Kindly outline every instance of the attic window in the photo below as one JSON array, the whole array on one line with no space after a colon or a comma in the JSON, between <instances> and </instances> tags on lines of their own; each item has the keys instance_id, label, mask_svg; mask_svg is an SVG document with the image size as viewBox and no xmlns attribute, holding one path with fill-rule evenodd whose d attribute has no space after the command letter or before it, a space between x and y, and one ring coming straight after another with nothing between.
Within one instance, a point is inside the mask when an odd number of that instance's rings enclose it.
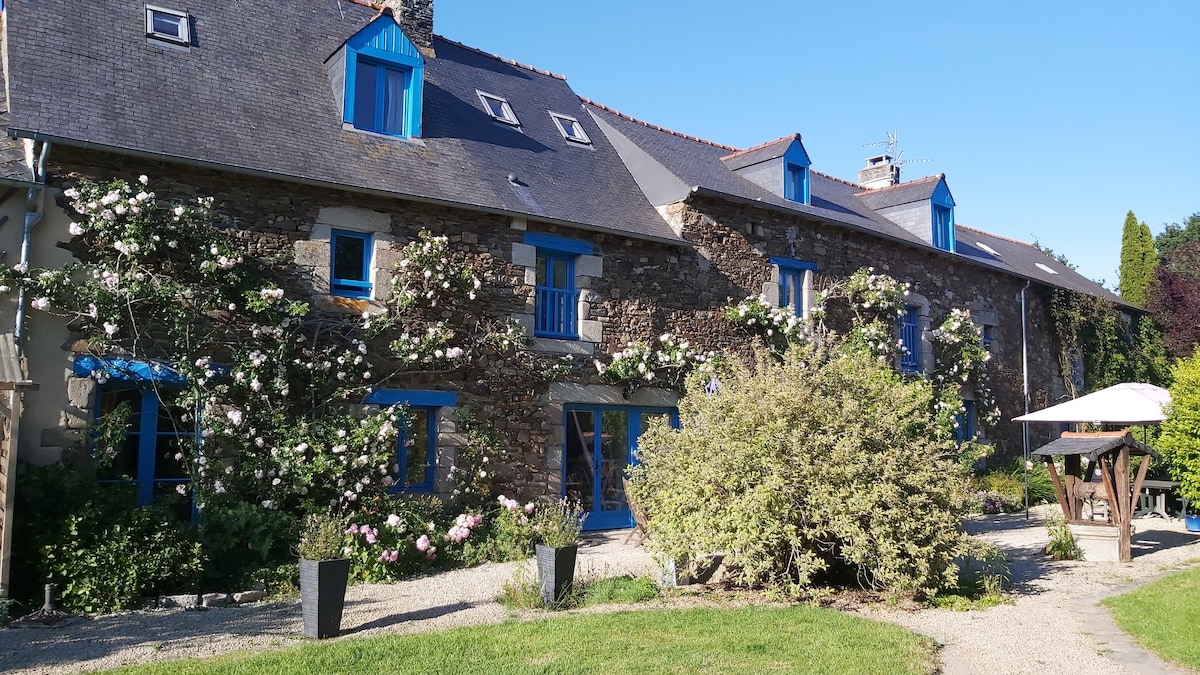
<instances>
[{"instance_id":1,"label":"attic window","mask_svg":"<svg viewBox=\"0 0 1200 675\"><path fill-rule=\"evenodd\" d=\"M146 5L146 33L148 37L184 45L190 45L190 18L186 12L177 11L150 5Z\"/></svg>"},{"instance_id":2,"label":"attic window","mask_svg":"<svg viewBox=\"0 0 1200 675\"><path fill-rule=\"evenodd\" d=\"M976 245L981 249L991 255L997 257L1001 257L1001 254L991 247L981 242L976 242Z\"/></svg>"},{"instance_id":3,"label":"attic window","mask_svg":"<svg viewBox=\"0 0 1200 675\"><path fill-rule=\"evenodd\" d=\"M569 116L551 112L550 115L555 122L560 132L566 140L582 144L592 144L582 125L577 119Z\"/></svg>"},{"instance_id":4,"label":"attic window","mask_svg":"<svg viewBox=\"0 0 1200 675\"><path fill-rule=\"evenodd\" d=\"M1044 271L1048 273L1057 275L1059 273L1045 264L1038 262L1040 263L1035 263L1035 266Z\"/></svg>"},{"instance_id":5,"label":"attic window","mask_svg":"<svg viewBox=\"0 0 1200 675\"><path fill-rule=\"evenodd\" d=\"M480 99L489 115L495 120L513 126L519 126L520 123L508 102L503 98L477 90Z\"/></svg>"}]
</instances>

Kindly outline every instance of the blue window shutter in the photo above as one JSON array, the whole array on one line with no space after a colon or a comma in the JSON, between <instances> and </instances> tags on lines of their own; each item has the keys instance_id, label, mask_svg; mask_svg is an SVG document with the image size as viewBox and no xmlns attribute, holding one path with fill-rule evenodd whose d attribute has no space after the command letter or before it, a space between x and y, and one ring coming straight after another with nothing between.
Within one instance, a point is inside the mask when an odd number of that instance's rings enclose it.
<instances>
[{"instance_id":1,"label":"blue window shutter","mask_svg":"<svg viewBox=\"0 0 1200 675\"><path fill-rule=\"evenodd\" d=\"M920 371L920 343L918 312L916 307L909 306L901 319L900 338L906 351L901 357L900 364L902 372L913 373Z\"/></svg>"},{"instance_id":2,"label":"blue window shutter","mask_svg":"<svg viewBox=\"0 0 1200 675\"><path fill-rule=\"evenodd\" d=\"M537 253L538 271L535 287L535 336L573 340L578 339L578 327L576 312L579 294L575 287L575 255L561 252L538 249Z\"/></svg>"}]
</instances>

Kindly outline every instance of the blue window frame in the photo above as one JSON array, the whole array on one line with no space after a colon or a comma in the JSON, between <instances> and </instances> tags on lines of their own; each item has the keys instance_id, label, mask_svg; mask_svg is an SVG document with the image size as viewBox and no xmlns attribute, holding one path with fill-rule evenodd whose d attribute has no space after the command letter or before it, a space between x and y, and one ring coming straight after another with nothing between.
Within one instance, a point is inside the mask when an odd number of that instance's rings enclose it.
<instances>
[{"instance_id":1,"label":"blue window frame","mask_svg":"<svg viewBox=\"0 0 1200 675\"><path fill-rule=\"evenodd\" d=\"M369 234L333 229L330 236L330 294L336 296L358 298L370 298L372 289L371 278L372 238Z\"/></svg>"},{"instance_id":2,"label":"blue window frame","mask_svg":"<svg viewBox=\"0 0 1200 675\"><path fill-rule=\"evenodd\" d=\"M391 16L380 15L346 43L345 64L345 90L343 120L362 130L399 137L416 137L420 135L424 59L414 44L407 38Z\"/></svg>"},{"instance_id":3,"label":"blue window frame","mask_svg":"<svg viewBox=\"0 0 1200 675\"><path fill-rule=\"evenodd\" d=\"M455 407L456 395L452 392L425 390L377 390L366 397L363 403L375 405L404 405L406 414L399 430L397 445L396 483L391 491L430 492L435 489L435 475L438 432L438 419L441 407Z\"/></svg>"},{"instance_id":4,"label":"blue window frame","mask_svg":"<svg viewBox=\"0 0 1200 675\"><path fill-rule=\"evenodd\" d=\"M578 256L592 253L593 249L590 243L545 234L527 233L524 238L525 243L536 247L535 276L535 319L534 334L538 337L575 340L579 337L577 315L579 293L575 283L575 264Z\"/></svg>"},{"instance_id":5,"label":"blue window frame","mask_svg":"<svg viewBox=\"0 0 1200 675\"><path fill-rule=\"evenodd\" d=\"M678 413L675 408L657 407L580 405L566 405L564 411L565 441L562 479L566 498L579 501L589 515L584 523L584 530L600 530L633 527L633 517L626 498L622 479L628 466L635 464L639 438L654 418L666 418L673 427L679 427Z\"/></svg>"},{"instance_id":6,"label":"blue window frame","mask_svg":"<svg viewBox=\"0 0 1200 675\"><path fill-rule=\"evenodd\" d=\"M933 245L941 250L954 251L954 235L952 209L948 206L934 204L932 208L932 216L933 220L932 229Z\"/></svg>"},{"instance_id":7,"label":"blue window frame","mask_svg":"<svg viewBox=\"0 0 1200 675\"><path fill-rule=\"evenodd\" d=\"M816 263L787 258L780 258L774 257L769 260L779 268L779 285L780 289L779 302L779 307L790 307L797 316L802 316L804 311L804 284L805 272L818 269Z\"/></svg>"},{"instance_id":8,"label":"blue window frame","mask_svg":"<svg viewBox=\"0 0 1200 675\"><path fill-rule=\"evenodd\" d=\"M164 501L185 521L193 515L191 496L187 486L190 482L189 459L194 456L199 439L196 430L199 411L177 405L177 398L184 379L166 364L117 358L77 356L73 364L74 375L83 376L102 375L104 383L97 390L93 411L94 419L113 413L124 404L128 410L128 427L119 446L112 449L108 466L100 471L101 482L129 482L134 485L137 505L142 506Z\"/></svg>"},{"instance_id":9,"label":"blue window frame","mask_svg":"<svg viewBox=\"0 0 1200 675\"><path fill-rule=\"evenodd\" d=\"M994 332L995 326L985 324L981 326L981 338L984 348L991 352L994 337Z\"/></svg>"},{"instance_id":10,"label":"blue window frame","mask_svg":"<svg viewBox=\"0 0 1200 675\"><path fill-rule=\"evenodd\" d=\"M900 360L901 371L907 373L915 373L920 371L920 347L919 308L912 306L908 306L901 318L900 325L900 339L905 351Z\"/></svg>"},{"instance_id":11,"label":"blue window frame","mask_svg":"<svg viewBox=\"0 0 1200 675\"><path fill-rule=\"evenodd\" d=\"M809 192L809 172L808 167L797 164L787 163L785 173L785 192L784 197L789 200L804 204L810 203Z\"/></svg>"},{"instance_id":12,"label":"blue window frame","mask_svg":"<svg viewBox=\"0 0 1200 675\"><path fill-rule=\"evenodd\" d=\"M411 69L392 66L369 59L360 57L356 67L352 125L356 128L389 135L406 136L409 94L412 75Z\"/></svg>"},{"instance_id":13,"label":"blue window frame","mask_svg":"<svg viewBox=\"0 0 1200 675\"><path fill-rule=\"evenodd\" d=\"M956 418L955 438L957 443L961 443L974 440L976 436L975 402L968 400L963 402L963 411Z\"/></svg>"}]
</instances>

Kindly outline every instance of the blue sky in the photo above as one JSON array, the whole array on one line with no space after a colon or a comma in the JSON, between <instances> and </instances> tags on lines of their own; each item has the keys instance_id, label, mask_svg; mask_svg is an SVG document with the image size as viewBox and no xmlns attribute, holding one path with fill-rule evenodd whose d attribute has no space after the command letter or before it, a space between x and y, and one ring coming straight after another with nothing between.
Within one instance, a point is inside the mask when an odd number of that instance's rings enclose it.
<instances>
[{"instance_id":1,"label":"blue sky","mask_svg":"<svg viewBox=\"0 0 1200 675\"><path fill-rule=\"evenodd\" d=\"M588 3L540 0L492 3L469 0L435 0L435 31L458 42L566 76L576 93L646 121L741 149L799 131L817 170L851 181L873 150L862 147L897 129L904 157L934 160L905 166L903 180L944 172L955 198L957 222L1030 243L1034 239L1068 257L1087 276L1116 285L1121 226L1130 209L1157 234L1166 222L1180 222L1200 207L1200 2L1181 0L1142 2L832 2L693 0L611 0Z\"/></svg>"}]
</instances>

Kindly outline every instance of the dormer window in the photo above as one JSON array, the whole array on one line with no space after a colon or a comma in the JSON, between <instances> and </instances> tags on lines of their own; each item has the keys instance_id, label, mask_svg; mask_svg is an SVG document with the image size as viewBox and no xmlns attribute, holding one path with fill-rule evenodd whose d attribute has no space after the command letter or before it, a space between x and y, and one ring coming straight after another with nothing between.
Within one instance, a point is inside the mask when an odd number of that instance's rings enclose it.
<instances>
[{"instance_id":1,"label":"dormer window","mask_svg":"<svg viewBox=\"0 0 1200 675\"><path fill-rule=\"evenodd\" d=\"M591 141L582 125L576 118L552 112L550 114L563 137L568 141L586 145L590 145Z\"/></svg>"},{"instance_id":2,"label":"dormer window","mask_svg":"<svg viewBox=\"0 0 1200 675\"><path fill-rule=\"evenodd\" d=\"M519 126L520 122L513 111L509 103L503 98L477 90L477 93L486 110L493 120L512 126Z\"/></svg>"},{"instance_id":3,"label":"dormer window","mask_svg":"<svg viewBox=\"0 0 1200 675\"><path fill-rule=\"evenodd\" d=\"M326 62L326 69L336 98L343 112L342 122L349 128L402 138L420 136L424 60L417 48L404 34L389 12L384 12L354 36Z\"/></svg>"},{"instance_id":4,"label":"dormer window","mask_svg":"<svg viewBox=\"0 0 1200 675\"><path fill-rule=\"evenodd\" d=\"M809 172L807 166L787 162L785 178L785 192L784 197L789 200L805 204L810 203Z\"/></svg>"},{"instance_id":5,"label":"dormer window","mask_svg":"<svg viewBox=\"0 0 1200 675\"><path fill-rule=\"evenodd\" d=\"M954 251L954 237L952 207L936 204L932 205L932 229L933 245L941 250Z\"/></svg>"},{"instance_id":6,"label":"dormer window","mask_svg":"<svg viewBox=\"0 0 1200 675\"><path fill-rule=\"evenodd\" d=\"M148 37L183 45L189 45L191 40L190 35L190 22L188 13L150 5L146 5L146 33Z\"/></svg>"}]
</instances>

